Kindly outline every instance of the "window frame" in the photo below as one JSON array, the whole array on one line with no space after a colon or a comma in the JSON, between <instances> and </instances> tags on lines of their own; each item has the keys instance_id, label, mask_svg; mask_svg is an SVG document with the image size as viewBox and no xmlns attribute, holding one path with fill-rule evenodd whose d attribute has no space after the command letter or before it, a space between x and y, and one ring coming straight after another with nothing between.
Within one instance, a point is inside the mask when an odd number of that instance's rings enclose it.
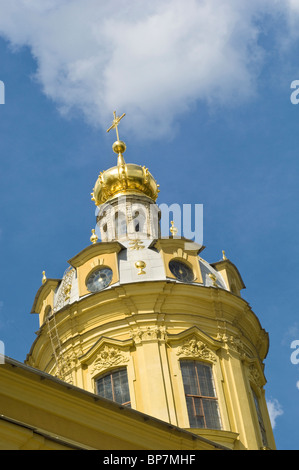
<instances>
[{"instance_id":1,"label":"window frame","mask_svg":"<svg viewBox=\"0 0 299 470\"><path fill-rule=\"evenodd\" d=\"M123 210L118 210L115 214L114 218L115 230L115 238L118 239L118 238L127 236L128 231L126 214L121 211Z\"/></svg>"},{"instance_id":2,"label":"window frame","mask_svg":"<svg viewBox=\"0 0 299 470\"><path fill-rule=\"evenodd\" d=\"M192 264L184 258L178 257L172 257L168 262L168 267L169 271L171 274L171 276L179 282L187 284L191 284L196 281L196 275L193 264ZM181 279L175 275L170 267L170 265L175 262L186 266L186 268L190 270L190 276L192 273L192 280L185 280Z\"/></svg>"},{"instance_id":3,"label":"window frame","mask_svg":"<svg viewBox=\"0 0 299 470\"><path fill-rule=\"evenodd\" d=\"M185 402L187 410L187 414L190 428L197 429L204 429L223 430L222 422L220 412L219 400L218 397L215 383L213 369L213 365L206 361L191 359L185 359L179 360L180 366ZM203 395L201 392L200 380L198 374L198 370L197 365L202 365L210 368L210 373L211 383L208 385L212 387L215 396L211 396ZM183 372L183 364L190 363L193 365L193 372L195 371L194 375L196 379L195 382L197 386L197 391L200 393L186 393ZM204 401L213 401L217 403L216 409L217 415L218 427L211 427L207 426L207 416L204 409ZM198 417L202 417L205 426L192 426L191 418L196 421ZM188 405L187 398L192 398L192 403L193 415L194 416L190 417L189 411L190 409ZM200 416L195 408L199 408L201 412ZM199 407L196 407L196 400L199 404Z\"/></svg>"},{"instance_id":4,"label":"window frame","mask_svg":"<svg viewBox=\"0 0 299 470\"><path fill-rule=\"evenodd\" d=\"M263 413L261 407L260 398L260 394L256 391L254 386L251 385L251 390L254 406L255 411L260 433L260 436L263 447L268 448L268 441L267 430L265 424Z\"/></svg>"},{"instance_id":5,"label":"window frame","mask_svg":"<svg viewBox=\"0 0 299 470\"><path fill-rule=\"evenodd\" d=\"M104 372L96 377L94 378L95 390L96 395L97 395L103 398L108 399L122 406L127 406L125 407L131 408L132 406L132 401L129 384L127 367L117 367ZM125 402L120 402L116 401L115 396L115 386L113 378L113 374L120 372L121 371L125 371L126 373L127 386L128 390L127 390L130 400ZM98 389L98 382L108 376L110 377L112 395L112 399L99 394Z\"/></svg>"}]
</instances>

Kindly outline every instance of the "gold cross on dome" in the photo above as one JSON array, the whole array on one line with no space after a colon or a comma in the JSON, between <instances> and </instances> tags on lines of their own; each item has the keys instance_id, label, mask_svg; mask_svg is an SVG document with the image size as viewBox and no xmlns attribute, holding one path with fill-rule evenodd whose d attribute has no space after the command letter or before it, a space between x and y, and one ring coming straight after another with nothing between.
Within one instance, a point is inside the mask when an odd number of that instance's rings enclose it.
<instances>
[{"instance_id":1,"label":"gold cross on dome","mask_svg":"<svg viewBox=\"0 0 299 470\"><path fill-rule=\"evenodd\" d=\"M113 112L114 118L112 124L108 130L106 131L108 132L112 129L116 128L116 134L118 142L120 140L119 137L118 126L120 121L125 115L125 113L120 116L116 116L116 111Z\"/></svg>"}]
</instances>

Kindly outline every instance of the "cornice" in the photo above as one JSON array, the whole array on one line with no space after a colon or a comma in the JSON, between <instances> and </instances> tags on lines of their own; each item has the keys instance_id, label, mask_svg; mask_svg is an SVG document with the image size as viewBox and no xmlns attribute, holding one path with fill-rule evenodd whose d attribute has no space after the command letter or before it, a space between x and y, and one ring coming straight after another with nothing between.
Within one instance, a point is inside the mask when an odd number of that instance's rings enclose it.
<instances>
[{"instance_id":1,"label":"cornice","mask_svg":"<svg viewBox=\"0 0 299 470\"><path fill-rule=\"evenodd\" d=\"M77 268L94 257L109 253L118 253L125 248L119 241L115 241L113 242L106 242L96 243L89 246L85 248L67 262L73 267Z\"/></svg>"},{"instance_id":2,"label":"cornice","mask_svg":"<svg viewBox=\"0 0 299 470\"><path fill-rule=\"evenodd\" d=\"M246 287L244 283L240 273L238 269L229 259L224 259L226 260L221 260L217 262L209 264L219 272L223 268L227 268L235 273L237 277L238 278L242 289L245 289Z\"/></svg>"},{"instance_id":3,"label":"cornice","mask_svg":"<svg viewBox=\"0 0 299 470\"><path fill-rule=\"evenodd\" d=\"M43 300L51 291L55 291L61 281L61 279L47 279L45 283L39 288L36 294L32 308L30 313L33 314L39 313L40 307L40 305Z\"/></svg>"},{"instance_id":4,"label":"cornice","mask_svg":"<svg viewBox=\"0 0 299 470\"><path fill-rule=\"evenodd\" d=\"M129 318L135 321L139 319L146 319L146 326L151 325L151 315L163 315L165 324L173 328L186 329L190 326L201 324L205 330L212 334L216 339L218 334L224 334L229 338L234 338L230 345L238 348L237 337L245 344L249 355L259 356L263 361L266 356L269 346L269 340L267 332L262 328L258 319L245 300L231 293L218 288L195 285L178 284L172 281L149 281L151 282L133 283L114 287L99 293L85 297L66 307L54 314L60 338L65 338L64 345L66 349L78 335L87 340L92 335L96 335L97 331L102 334L115 337L117 332L128 335L127 327ZM46 329L45 334L40 334L47 326L44 322L27 357L28 362L35 349L39 351L48 339ZM72 318L76 317L78 321L77 325L70 321L70 313ZM83 326L88 324L88 330ZM67 332L71 330L71 336Z\"/></svg>"}]
</instances>

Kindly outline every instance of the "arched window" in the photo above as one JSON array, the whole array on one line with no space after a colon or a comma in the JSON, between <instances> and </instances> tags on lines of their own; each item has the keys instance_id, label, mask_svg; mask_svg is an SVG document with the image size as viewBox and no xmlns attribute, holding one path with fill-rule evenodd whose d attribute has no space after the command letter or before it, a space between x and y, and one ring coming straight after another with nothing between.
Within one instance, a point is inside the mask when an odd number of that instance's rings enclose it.
<instances>
[{"instance_id":1,"label":"arched window","mask_svg":"<svg viewBox=\"0 0 299 470\"><path fill-rule=\"evenodd\" d=\"M206 363L194 361L181 361L181 368L190 425L191 428L198 428L221 429L220 418L218 406L218 401L216 396L212 372L212 367Z\"/></svg>"},{"instance_id":2,"label":"arched window","mask_svg":"<svg viewBox=\"0 0 299 470\"><path fill-rule=\"evenodd\" d=\"M117 239L119 236L126 235L127 231L127 225L125 215L121 212L117 212L115 216L115 234Z\"/></svg>"},{"instance_id":3,"label":"arched window","mask_svg":"<svg viewBox=\"0 0 299 470\"><path fill-rule=\"evenodd\" d=\"M109 399L126 406L131 407L129 388L126 368L120 368L122 369L113 370L97 379L96 384L96 391L99 396Z\"/></svg>"},{"instance_id":4,"label":"arched window","mask_svg":"<svg viewBox=\"0 0 299 470\"><path fill-rule=\"evenodd\" d=\"M143 209L141 210L142 209L133 211L132 218L134 230L136 232L143 232L144 230L146 220L146 216L144 213Z\"/></svg>"}]
</instances>

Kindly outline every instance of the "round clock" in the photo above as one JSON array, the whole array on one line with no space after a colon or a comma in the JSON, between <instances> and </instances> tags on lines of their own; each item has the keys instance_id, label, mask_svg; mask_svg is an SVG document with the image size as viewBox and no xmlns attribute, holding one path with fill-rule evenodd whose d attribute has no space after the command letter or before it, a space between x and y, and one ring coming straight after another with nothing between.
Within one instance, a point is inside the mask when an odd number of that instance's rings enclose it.
<instances>
[{"instance_id":1,"label":"round clock","mask_svg":"<svg viewBox=\"0 0 299 470\"><path fill-rule=\"evenodd\" d=\"M186 282L192 282L194 279L194 275L192 269L186 264L180 261L176 260L171 260L169 263L169 268L171 272L179 281Z\"/></svg>"},{"instance_id":2,"label":"round clock","mask_svg":"<svg viewBox=\"0 0 299 470\"><path fill-rule=\"evenodd\" d=\"M113 274L111 269L107 267L101 267L90 274L87 279L86 282L87 289L92 293L98 292L102 290L108 286L111 282L112 278L112 274Z\"/></svg>"}]
</instances>

